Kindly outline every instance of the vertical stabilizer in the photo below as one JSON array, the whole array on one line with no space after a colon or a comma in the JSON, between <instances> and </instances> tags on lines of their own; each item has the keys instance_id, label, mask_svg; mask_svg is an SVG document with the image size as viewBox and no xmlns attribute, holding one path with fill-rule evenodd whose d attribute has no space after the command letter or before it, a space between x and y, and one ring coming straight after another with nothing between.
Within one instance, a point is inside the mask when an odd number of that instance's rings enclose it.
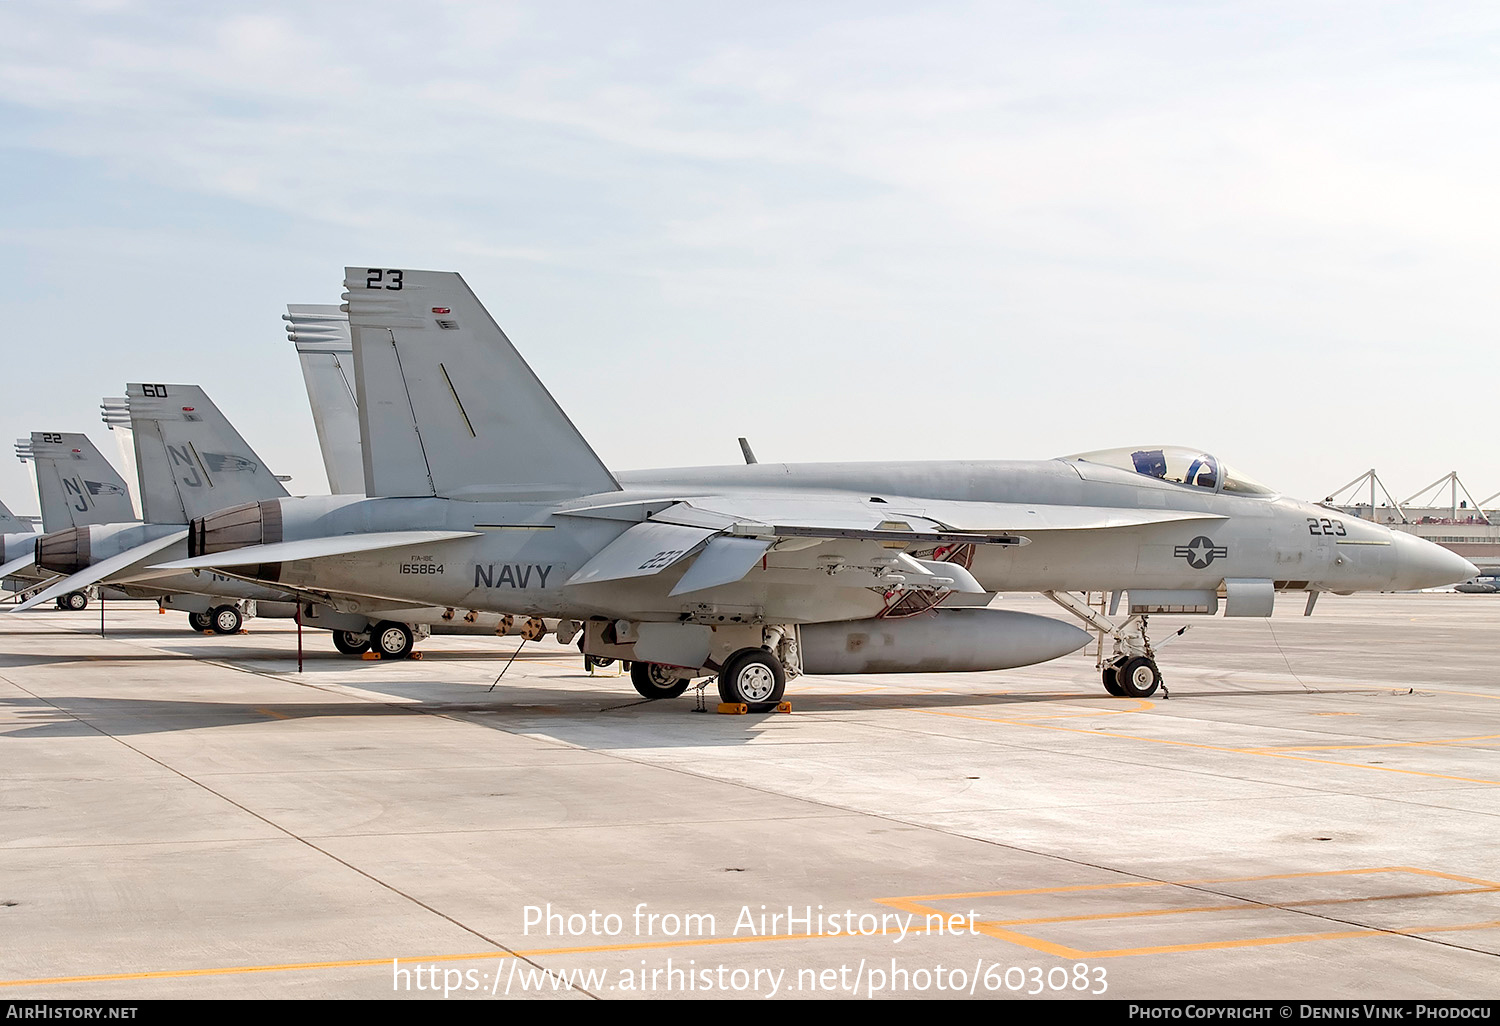
<instances>
[{"instance_id":1,"label":"vertical stabilizer","mask_svg":"<svg viewBox=\"0 0 1500 1026\"><path fill-rule=\"evenodd\" d=\"M108 397L101 400L101 418L113 435L126 479L138 483L131 495L132 505L137 519L143 519L143 514L139 483L140 479L137 463L133 429L129 420L128 400L123 397Z\"/></svg>"},{"instance_id":2,"label":"vertical stabilizer","mask_svg":"<svg viewBox=\"0 0 1500 1026\"><path fill-rule=\"evenodd\" d=\"M364 494L364 472L358 411L354 384L353 349L347 315L334 305L289 304L284 319L288 321L287 332L297 349L331 492L335 494Z\"/></svg>"},{"instance_id":3,"label":"vertical stabilizer","mask_svg":"<svg viewBox=\"0 0 1500 1026\"><path fill-rule=\"evenodd\" d=\"M374 496L438 496L463 499L557 499L619 489L618 483L457 273L419 270L346 268L345 288L355 352L355 367L367 494Z\"/></svg>"},{"instance_id":4,"label":"vertical stabilizer","mask_svg":"<svg viewBox=\"0 0 1500 1026\"><path fill-rule=\"evenodd\" d=\"M180 524L230 506L287 496L286 490L202 390L196 385L131 383L127 387L128 410L134 437L144 517L148 523Z\"/></svg>"},{"instance_id":5,"label":"vertical stabilizer","mask_svg":"<svg viewBox=\"0 0 1500 1026\"><path fill-rule=\"evenodd\" d=\"M36 478L44 532L109 523L128 523L134 520L134 509L125 481L83 433L57 432L33 432L28 440L17 440L16 451L20 460L32 462Z\"/></svg>"}]
</instances>

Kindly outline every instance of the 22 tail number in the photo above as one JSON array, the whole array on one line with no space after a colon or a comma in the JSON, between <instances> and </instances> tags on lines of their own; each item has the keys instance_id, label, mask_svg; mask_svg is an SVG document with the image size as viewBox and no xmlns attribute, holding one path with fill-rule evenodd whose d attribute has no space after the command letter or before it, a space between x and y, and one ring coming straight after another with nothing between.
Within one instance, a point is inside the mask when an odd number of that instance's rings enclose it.
<instances>
[{"instance_id":1,"label":"22 tail number","mask_svg":"<svg viewBox=\"0 0 1500 1026\"><path fill-rule=\"evenodd\" d=\"M1306 518L1309 526L1309 534L1315 536L1336 536L1341 537L1346 536L1347 532L1342 522L1338 520L1331 520L1327 518Z\"/></svg>"},{"instance_id":2,"label":"22 tail number","mask_svg":"<svg viewBox=\"0 0 1500 1026\"><path fill-rule=\"evenodd\" d=\"M404 272L399 269L367 269L366 289L372 289L399 290L403 289Z\"/></svg>"}]
</instances>

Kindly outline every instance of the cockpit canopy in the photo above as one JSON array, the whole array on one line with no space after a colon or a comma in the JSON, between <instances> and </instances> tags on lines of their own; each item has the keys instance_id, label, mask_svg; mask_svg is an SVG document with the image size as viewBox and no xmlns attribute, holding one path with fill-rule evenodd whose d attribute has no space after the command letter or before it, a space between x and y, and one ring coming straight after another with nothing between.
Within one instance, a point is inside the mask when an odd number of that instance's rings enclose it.
<instances>
[{"instance_id":1,"label":"cockpit canopy","mask_svg":"<svg viewBox=\"0 0 1500 1026\"><path fill-rule=\"evenodd\" d=\"M1172 483L1186 485L1210 491L1242 495L1268 496L1277 494L1274 490L1234 470L1211 455L1198 450L1179 446L1154 446L1150 447L1108 449L1062 457L1067 462L1082 461L1138 473Z\"/></svg>"}]
</instances>

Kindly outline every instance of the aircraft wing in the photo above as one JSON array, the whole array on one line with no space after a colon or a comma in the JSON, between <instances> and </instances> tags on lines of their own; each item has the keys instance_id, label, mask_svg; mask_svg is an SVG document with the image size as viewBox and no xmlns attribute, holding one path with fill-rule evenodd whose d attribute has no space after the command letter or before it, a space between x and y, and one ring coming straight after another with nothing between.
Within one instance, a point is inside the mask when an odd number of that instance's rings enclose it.
<instances>
[{"instance_id":1,"label":"aircraft wing","mask_svg":"<svg viewBox=\"0 0 1500 1026\"><path fill-rule=\"evenodd\" d=\"M1223 514L1173 509L1158 509L1077 505L936 501L923 501L919 504L926 515L960 530L982 531L1101 530L1192 520L1227 520Z\"/></svg>"},{"instance_id":2,"label":"aircraft wing","mask_svg":"<svg viewBox=\"0 0 1500 1026\"><path fill-rule=\"evenodd\" d=\"M152 568L159 570L185 570L284 562L425 544L480 536L480 531L396 531L341 535L251 546L160 564Z\"/></svg>"},{"instance_id":3,"label":"aircraft wing","mask_svg":"<svg viewBox=\"0 0 1500 1026\"><path fill-rule=\"evenodd\" d=\"M93 564L78 572L53 583L31 598L9 610L13 613L28 610L43 602L96 583L187 537L187 530L181 530L139 545Z\"/></svg>"},{"instance_id":4,"label":"aircraft wing","mask_svg":"<svg viewBox=\"0 0 1500 1026\"><path fill-rule=\"evenodd\" d=\"M626 531L568 581L574 584L652 575L679 562L692 562L671 593L674 597L740 581L773 548L801 548L831 542L869 542L888 550L913 545L1023 545L1029 542L1019 531L1102 530L1187 520L1224 519L1220 515L1193 511L1060 505L892 499L879 504L828 494L780 495L705 495L680 500L649 512L645 521ZM912 585L982 595L984 590L964 568L950 562L917 560L902 552L900 570ZM604 511L589 510L580 515L597 515Z\"/></svg>"},{"instance_id":5,"label":"aircraft wing","mask_svg":"<svg viewBox=\"0 0 1500 1026\"><path fill-rule=\"evenodd\" d=\"M0 566L0 580L22 571L34 565L35 557L34 552L10 561Z\"/></svg>"},{"instance_id":6,"label":"aircraft wing","mask_svg":"<svg viewBox=\"0 0 1500 1026\"><path fill-rule=\"evenodd\" d=\"M716 495L684 499L650 516L651 521L721 527L738 534L746 524L773 526L782 537L869 538L873 540L954 541L966 543L1024 544L1024 540L1006 540L1003 536L1041 530L1092 530L1134 527L1181 521L1226 519L1222 514L1186 510L1051 504L979 502L921 499L895 499L879 504L816 496ZM902 535L889 537L877 533L893 522ZM909 537L907 528L921 537Z\"/></svg>"}]
</instances>

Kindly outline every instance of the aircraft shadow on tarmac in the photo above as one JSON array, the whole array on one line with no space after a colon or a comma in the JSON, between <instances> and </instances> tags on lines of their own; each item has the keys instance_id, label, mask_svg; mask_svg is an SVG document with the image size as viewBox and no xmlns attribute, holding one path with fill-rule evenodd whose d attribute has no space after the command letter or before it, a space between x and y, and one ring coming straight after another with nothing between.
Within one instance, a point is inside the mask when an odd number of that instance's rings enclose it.
<instances>
[{"instance_id":1,"label":"aircraft shadow on tarmac","mask_svg":"<svg viewBox=\"0 0 1500 1026\"><path fill-rule=\"evenodd\" d=\"M1 740L109 735L123 737L218 727L256 725L296 719L436 715L501 730L542 734L593 749L614 749L733 746L755 740L774 713L721 716L713 713L718 698L711 686L706 695L707 714L695 714L693 691L676 700L649 701L629 693L616 694L567 688L566 679L550 678L547 687L502 684L490 693L485 685L436 681L358 683L360 693L388 695L396 701L284 702L243 702L78 696L0 699ZM1149 704L1083 692L1013 693L943 693L904 691L892 686L880 693L844 694L809 692L792 697L794 708L805 715L887 710L928 711L969 710L977 720L1004 720L1056 705L1089 703L1078 722L1088 723L1087 712L1144 711ZM1203 693L1215 697L1264 697L1307 694L1297 688Z\"/></svg>"}]
</instances>

